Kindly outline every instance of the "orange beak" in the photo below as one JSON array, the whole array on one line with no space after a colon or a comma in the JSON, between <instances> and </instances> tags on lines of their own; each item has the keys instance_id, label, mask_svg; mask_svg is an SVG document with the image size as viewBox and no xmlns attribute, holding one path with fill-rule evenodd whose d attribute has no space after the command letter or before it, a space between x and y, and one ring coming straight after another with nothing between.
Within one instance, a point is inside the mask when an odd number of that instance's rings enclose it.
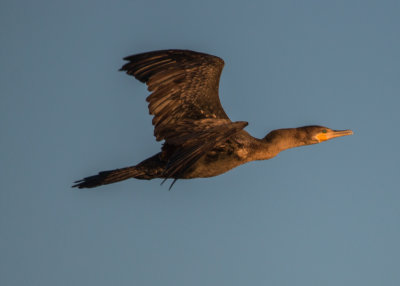
<instances>
[{"instance_id":1,"label":"orange beak","mask_svg":"<svg viewBox=\"0 0 400 286\"><path fill-rule=\"evenodd\" d=\"M319 133L316 137L319 141L320 142L321 142L332 139L333 138L345 136L354 134L352 130L329 130L325 133Z\"/></svg>"}]
</instances>

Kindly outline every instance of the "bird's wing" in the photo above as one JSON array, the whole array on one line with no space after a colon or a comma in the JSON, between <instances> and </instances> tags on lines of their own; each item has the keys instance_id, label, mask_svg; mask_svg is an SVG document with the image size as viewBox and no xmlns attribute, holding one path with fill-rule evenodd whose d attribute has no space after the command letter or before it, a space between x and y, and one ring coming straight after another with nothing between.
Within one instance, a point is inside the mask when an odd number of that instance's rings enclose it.
<instances>
[{"instance_id":1,"label":"bird's wing","mask_svg":"<svg viewBox=\"0 0 400 286\"><path fill-rule=\"evenodd\" d=\"M162 50L134 55L123 58L128 62L119 70L123 71L148 85L148 90L152 92L147 98L149 105L149 111L154 117L152 122L154 126L154 134L158 141L164 139L168 142L168 137L179 137L180 129L176 129L176 125L184 121L186 126L188 121L194 121L204 119L224 119L230 121L222 107L218 95L219 79L224 65L224 61L217 57L210 55L187 50Z\"/></svg>"},{"instance_id":2,"label":"bird's wing","mask_svg":"<svg viewBox=\"0 0 400 286\"><path fill-rule=\"evenodd\" d=\"M219 80L224 64L223 60L214 56L187 50L163 50L129 56L123 59L129 61L120 69L123 71L148 85L148 90L152 92L147 98L149 105L149 111L153 116L154 134L157 140L166 139L162 151L166 154L167 165L164 176L168 178L178 178L211 149L226 141L229 137L235 134L247 126L247 122L232 122L226 114L221 105L218 94Z\"/></svg>"}]
</instances>

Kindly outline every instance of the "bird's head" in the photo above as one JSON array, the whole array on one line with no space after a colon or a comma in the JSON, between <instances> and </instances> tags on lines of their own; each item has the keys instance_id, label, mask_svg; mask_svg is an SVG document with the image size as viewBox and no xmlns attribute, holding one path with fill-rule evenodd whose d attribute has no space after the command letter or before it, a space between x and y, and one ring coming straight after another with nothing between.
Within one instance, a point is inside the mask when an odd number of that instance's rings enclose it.
<instances>
[{"instance_id":1,"label":"bird's head","mask_svg":"<svg viewBox=\"0 0 400 286\"><path fill-rule=\"evenodd\" d=\"M306 126L302 127L296 128L295 136L299 138L298 139L302 141L307 145L319 143L335 138L349 135L353 135L353 131L348 129L349 130L335 130L322 126Z\"/></svg>"},{"instance_id":2,"label":"bird's head","mask_svg":"<svg viewBox=\"0 0 400 286\"><path fill-rule=\"evenodd\" d=\"M303 127L273 130L263 139L274 146L276 146L278 151L280 151L291 148L295 147L308 145L320 143L331 139L348 135L352 135L354 133L350 130L333 130L329 128L322 126L305 126Z\"/></svg>"}]
</instances>

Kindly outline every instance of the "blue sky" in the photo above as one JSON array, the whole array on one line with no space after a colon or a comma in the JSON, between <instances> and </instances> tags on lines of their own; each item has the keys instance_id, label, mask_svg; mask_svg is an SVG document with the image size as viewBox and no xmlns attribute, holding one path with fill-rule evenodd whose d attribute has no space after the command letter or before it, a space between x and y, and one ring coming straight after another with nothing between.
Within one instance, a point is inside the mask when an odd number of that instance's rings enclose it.
<instances>
[{"instance_id":1,"label":"blue sky","mask_svg":"<svg viewBox=\"0 0 400 286\"><path fill-rule=\"evenodd\" d=\"M399 153L400 36L400 2L396 1L200 1L22 1L0 2L0 161L0 285L350 285L399 285L400 230ZM220 56L226 63L221 79L220 96L224 108L231 119L249 121L248 132L260 138L273 129L319 124L335 129L353 129L354 135L321 144L289 150L268 161L250 163L215 178L178 181L171 192L158 180L148 181L130 180L87 191L70 189L72 181L97 172L136 164L159 150L160 144L155 141L145 99L148 94L144 85L118 70L123 63L122 57L136 53L167 48L192 49Z\"/></svg>"}]
</instances>

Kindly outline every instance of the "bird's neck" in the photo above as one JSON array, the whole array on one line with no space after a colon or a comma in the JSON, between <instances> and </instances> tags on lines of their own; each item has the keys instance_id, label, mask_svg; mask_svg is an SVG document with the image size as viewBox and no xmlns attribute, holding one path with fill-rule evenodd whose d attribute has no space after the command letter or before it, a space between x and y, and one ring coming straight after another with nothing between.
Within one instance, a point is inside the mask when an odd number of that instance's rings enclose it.
<instances>
[{"instance_id":1,"label":"bird's neck","mask_svg":"<svg viewBox=\"0 0 400 286\"><path fill-rule=\"evenodd\" d=\"M259 146L255 155L255 160L264 160L272 158L279 154L282 151L292 148L301 146L308 145L304 139L301 133L297 131L297 128L291 128L289 129L280 129L272 131L262 139L259 140Z\"/></svg>"}]
</instances>

